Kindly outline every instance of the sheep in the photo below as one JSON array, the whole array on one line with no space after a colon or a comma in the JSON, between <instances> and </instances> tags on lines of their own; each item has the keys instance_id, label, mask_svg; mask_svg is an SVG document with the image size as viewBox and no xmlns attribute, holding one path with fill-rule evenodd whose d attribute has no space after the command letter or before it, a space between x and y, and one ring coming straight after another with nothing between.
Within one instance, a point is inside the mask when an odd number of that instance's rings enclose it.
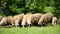
<instances>
[{"instance_id":1,"label":"sheep","mask_svg":"<svg viewBox=\"0 0 60 34\"><path fill-rule=\"evenodd\" d=\"M21 24L23 28L24 26L28 24L26 24L27 20L27 15L24 15L23 20L22 18L22 23Z\"/></svg>"},{"instance_id":2,"label":"sheep","mask_svg":"<svg viewBox=\"0 0 60 34\"><path fill-rule=\"evenodd\" d=\"M3 18L0 23L0 26L6 26L7 22L6 19L8 18Z\"/></svg>"},{"instance_id":3,"label":"sheep","mask_svg":"<svg viewBox=\"0 0 60 34\"><path fill-rule=\"evenodd\" d=\"M14 25L17 27L18 25L19 27L19 23L21 26L21 22L23 18L24 14L18 14L20 15L15 15L13 18Z\"/></svg>"},{"instance_id":4,"label":"sheep","mask_svg":"<svg viewBox=\"0 0 60 34\"><path fill-rule=\"evenodd\" d=\"M7 20L7 25L11 25L14 26L13 20L13 16L8 16L6 20Z\"/></svg>"},{"instance_id":5,"label":"sheep","mask_svg":"<svg viewBox=\"0 0 60 34\"><path fill-rule=\"evenodd\" d=\"M42 15L38 22L38 26L39 25L43 26L44 23L45 26L47 22L52 21L53 16L54 17L52 13L46 13Z\"/></svg>"},{"instance_id":6,"label":"sheep","mask_svg":"<svg viewBox=\"0 0 60 34\"><path fill-rule=\"evenodd\" d=\"M43 14L39 13L34 13L36 14L31 14L27 16L27 23L29 27L32 25L37 25L39 20Z\"/></svg>"},{"instance_id":7,"label":"sheep","mask_svg":"<svg viewBox=\"0 0 60 34\"><path fill-rule=\"evenodd\" d=\"M55 25L57 23L57 19L58 18L54 17L52 19L52 25Z\"/></svg>"},{"instance_id":8,"label":"sheep","mask_svg":"<svg viewBox=\"0 0 60 34\"><path fill-rule=\"evenodd\" d=\"M60 17L57 21L57 24L60 25Z\"/></svg>"},{"instance_id":9,"label":"sheep","mask_svg":"<svg viewBox=\"0 0 60 34\"><path fill-rule=\"evenodd\" d=\"M33 18L33 14L28 14L27 17L27 25L30 27L32 23Z\"/></svg>"},{"instance_id":10,"label":"sheep","mask_svg":"<svg viewBox=\"0 0 60 34\"><path fill-rule=\"evenodd\" d=\"M0 21L1 21L3 17L1 15L0 17Z\"/></svg>"},{"instance_id":11,"label":"sheep","mask_svg":"<svg viewBox=\"0 0 60 34\"><path fill-rule=\"evenodd\" d=\"M4 18L3 18L0 23L1 26L6 26L4 27L8 26L9 27L12 26L12 22L13 24L12 20L13 22L12 17L13 16L9 16ZM10 25L11 26L9 26L9 25Z\"/></svg>"}]
</instances>

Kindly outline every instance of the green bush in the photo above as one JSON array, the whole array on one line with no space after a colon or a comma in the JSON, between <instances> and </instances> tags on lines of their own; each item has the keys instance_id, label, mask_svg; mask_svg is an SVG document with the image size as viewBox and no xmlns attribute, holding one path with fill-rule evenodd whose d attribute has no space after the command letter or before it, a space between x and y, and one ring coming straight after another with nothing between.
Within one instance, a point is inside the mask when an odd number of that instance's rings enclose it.
<instances>
[{"instance_id":1,"label":"green bush","mask_svg":"<svg viewBox=\"0 0 60 34\"><path fill-rule=\"evenodd\" d=\"M16 14L21 14L24 9L25 8L18 8L18 6L14 5L8 7L12 10L11 11L18 13Z\"/></svg>"},{"instance_id":2,"label":"green bush","mask_svg":"<svg viewBox=\"0 0 60 34\"><path fill-rule=\"evenodd\" d=\"M60 0L2 0L0 1L0 5L1 7L2 5L3 9L5 15L14 15L23 13L27 14L25 13L43 13L50 12L54 14L55 16L59 18L60 16L59 13L60 15ZM4 6L3 8L4 1L5 2L7 3L5 8ZM57 16L58 14L59 16Z\"/></svg>"},{"instance_id":3,"label":"green bush","mask_svg":"<svg viewBox=\"0 0 60 34\"><path fill-rule=\"evenodd\" d=\"M46 6L45 8L44 6L44 11L47 12L54 13L55 11L55 7L50 6Z\"/></svg>"}]
</instances>

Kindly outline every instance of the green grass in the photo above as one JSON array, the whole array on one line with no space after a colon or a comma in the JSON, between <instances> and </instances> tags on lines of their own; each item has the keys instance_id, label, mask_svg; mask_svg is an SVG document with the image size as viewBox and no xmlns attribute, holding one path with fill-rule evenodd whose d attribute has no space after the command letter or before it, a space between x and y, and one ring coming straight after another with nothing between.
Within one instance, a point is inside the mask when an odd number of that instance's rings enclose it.
<instances>
[{"instance_id":1,"label":"green grass","mask_svg":"<svg viewBox=\"0 0 60 34\"><path fill-rule=\"evenodd\" d=\"M54 26L50 26L42 27L28 27L24 28L18 27L6 28L0 27L0 34L60 34L60 26L58 25Z\"/></svg>"}]
</instances>

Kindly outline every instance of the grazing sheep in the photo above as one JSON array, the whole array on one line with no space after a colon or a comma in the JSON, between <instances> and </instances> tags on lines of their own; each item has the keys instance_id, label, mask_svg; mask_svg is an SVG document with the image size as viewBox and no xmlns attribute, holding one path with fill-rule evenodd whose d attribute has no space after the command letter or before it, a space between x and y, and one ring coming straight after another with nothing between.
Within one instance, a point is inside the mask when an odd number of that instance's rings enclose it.
<instances>
[{"instance_id":1,"label":"grazing sheep","mask_svg":"<svg viewBox=\"0 0 60 34\"><path fill-rule=\"evenodd\" d=\"M43 14L39 13L35 13L34 15L33 13L34 21L35 22L37 22L37 24L39 20Z\"/></svg>"},{"instance_id":2,"label":"grazing sheep","mask_svg":"<svg viewBox=\"0 0 60 34\"><path fill-rule=\"evenodd\" d=\"M37 25L39 20L43 14L37 13L33 14L31 14L27 16L27 23L29 27L32 25Z\"/></svg>"},{"instance_id":3,"label":"grazing sheep","mask_svg":"<svg viewBox=\"0 0 60 34\"><path fill-rule=\"evenodd\" d=\"M53 16L53 14L51 13L45 13L45 14L41 16L40 20L38 21L38 25L41 25L42 27L42 24L46 25L46 23L52 20Z\"/></svg>"},{"instance_id":4,"label":"grazing sheep","mask_svg":"<svg viewBox=\"0 0 60 34\"><path fill-rule=\"evenodd\" d=\"M57 19L58 18L54 17L52 19L52 25L55 25L57 23Z\"/></svg>"},{"instance_id":5,"label":"grazing sheep","mask_svg":"<svg viewBox=\"0 0 60 34\"><path fill-rule=\"evenodd\" d=\"M19 24L21 25L21 22L23 18L24 14L18 14L20 15L15 15L13 19L14 23L14 24L16 27L20 25Z\"/></svg>"},{"instance_id":6,"label":"grazing sheep","mask_svg":"<svg viewBox=\"0 0 60 34\"><path fill-rule=\"evenodd\" d=\"M27 23L28 19L27 19L29 15L29 20L31 18L32 14L28 14L24 15L24 16L22 20L22 25L21 23L22 27L27 26L27 25L28 21Z\"/></svg>"},{"instance_id":7,"label":"grazing sheep","mask_svg":"<svg viewBox=\"0 0 60 34\"><path fill-rule=\"evenodd\" d=\"M30 28L31 23L32 25L33 14L27 14L27 24Z\"/></svg>"},{"instance_id":8,"label":"grazing sheep","mask_svg":"<svg viewBox=\"0 0 60 34\"><path fill-rule=\"evenodd\" d=\"M60 24L60 18L59 20L59 26Z\"/></svg>"},{"instance_id":9,"label":"grazing sheep","mask_svg":"<svg viewBox=\"0 0 60 34\"><path fill-rule=\"evenodd\" d=\"M3 17L1 15L0 17L0 21L1 21Z\"/></svg>"},{"instance_id":10,"label":"grazing sheep","mask_svg":"<svg viewBox=\"0 0 60 34\"><path fill-rule=\"evenodd\" d=\"M23 28L26 24L27 20L27 15L24 15L23 20L22 18L22 23L21 24Z\"/></svg>"},{"instance_id":11,"label":"grazing sheep","mask_svg":"<svg viewBox=\"0 0 60 34\"><path fill-rule=\"evenodd\" d=\"M60 17L57 22L58 25L60 25Z\"/></svg>"},{"instance_id":12,"label":"grazing sheep","mask_svg":"<svg viewBox=\"0 0 60 34\"><path fill-rule=\"evenodd\" d=\"M1 26L6 26L4 27L8 26L8 28L12 27L13 21L13 17L12 16L8 16L8 17L2 19L0 23Z\"/></svg>"},{"instance_id":13,"label":"grazing sheep","mask_svg":"<svg viewBox=\"0 0 60 34\"><path fill-rule=\"evenodd\" d=\"M8 18L3 18L0 23L1 26L6 26L7 22L6 19Z\"/></svg>"},{"instance_id":14,"label":"grazing sheep","mask_svg":"<svg viewBox=\"0 0 60 34\"><path fill-rule=\"evenodd\" d=\"M7 25L14 25L13 21L13 17L12 16L8 16L6 20L7 20Z\"/></svg>"}]
</instances>

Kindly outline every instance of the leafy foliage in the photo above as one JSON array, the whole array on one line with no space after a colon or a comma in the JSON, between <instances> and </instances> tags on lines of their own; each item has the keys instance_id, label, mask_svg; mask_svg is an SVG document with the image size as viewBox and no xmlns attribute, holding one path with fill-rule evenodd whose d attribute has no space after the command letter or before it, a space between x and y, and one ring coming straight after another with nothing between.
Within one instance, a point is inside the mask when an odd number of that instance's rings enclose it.
<instances>
[{"instance_id":1,"label":"leafy foliage","mask_svg":"<svg viewBox=\"0 0 60 34\"><path fill-rule=\"evenodd\" d=\"M24 13L26 14L27 13L41 13L50 12L54 14L55 16L59 18L60 16L59 13L60 15L60 0L0 0L0 6L4 7L3 8L4 14L7 15L12 15ZM6 7L3 6L5 2L8 4L5 5ZM59 16L57 16L58 14Z\"/></svg>"}]
</instances>

